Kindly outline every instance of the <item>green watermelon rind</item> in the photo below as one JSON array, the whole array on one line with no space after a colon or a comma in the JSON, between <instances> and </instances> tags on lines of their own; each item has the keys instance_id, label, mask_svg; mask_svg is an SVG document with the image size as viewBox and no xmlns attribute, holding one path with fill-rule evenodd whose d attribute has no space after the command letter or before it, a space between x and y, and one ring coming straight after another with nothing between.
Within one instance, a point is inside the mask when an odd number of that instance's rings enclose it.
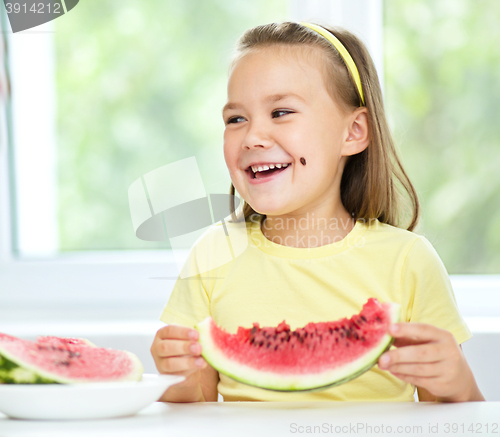
<instances>
[{"instance_id":1,"label":"green watermelon rind","mask_svg":"<svg viewBox=\"0 0 500 437\"><path fill-rule=\"evenodd\" d=\"M199 332L199 341L203 345L202 356L211 366L220 372L242 383L273 391L295 392L318 391L333 387L347 382L358 377L369 370L377 363L380 356L392 346L394 338L388 334L384 335L376 345L360 358L346 365L315 374L292 374L286 375L273 372L263 371L229 359L221 352L213 342L211 337L210 328L212 321L211 316L194 326ZM387 303L391 323L397 323L400 319L400 305L395 303Z\"/></svg>"},{"instance_id":2,"label":"green watermelon rind","mask_svg":"<svg viewBox=\"0 0 500 437\"><path fill-rule=\"evenodd\" d=\"M15 356L8 351L0 347L0 384L65 384L86 383L110 381L111 382L138 381L142 379L143 369L142 363L136 355L128 351L124 351L132 362L133 370L123 377L110 380L81 378L72 378L64 377L52 372L44 370L21 359ZM89 341L87 345L93 345Z\"/></svg>"},{"instance_id":3,"label":"green watermelon rind","mask_svg":"<svg viewBox=\"0 0 500 437\"><path fill-rule=\"evenodd\" d=\"M12 361L1 355L0 356L0 384L56 384L57 382L53 380L45 378L30 370L23 368Z\"/></svg>"}]
</instances>

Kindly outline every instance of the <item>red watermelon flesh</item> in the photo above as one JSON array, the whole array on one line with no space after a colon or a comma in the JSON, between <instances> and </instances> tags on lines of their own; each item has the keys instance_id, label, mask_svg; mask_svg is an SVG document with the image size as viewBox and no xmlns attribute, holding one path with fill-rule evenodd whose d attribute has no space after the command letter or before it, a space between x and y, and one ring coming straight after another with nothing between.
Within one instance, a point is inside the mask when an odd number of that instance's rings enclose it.
<instances>
[{"instance_id":1,"label":"red watermelon flesh","mask_svg":"<svg viewBox=\"0 0 500 437\"><path fill-rule=\"evenodd\" d=\"M49 344L61 347L63 347L66 345L80 345L95 346L93 343L86 339L76 338L67 338L51 336L38 336L36 342L39 344Z\"/></svg>"},{"instance_id":2,"label":"red watermelon flesh","mask_svg":"<svg viewBox=\"0 0 500 437\"><path fill-rule=\"evenodd\" d=\"M387 332L389 324L399 321L399 305L392 303L380 303L372 297L363 307L362 311L349 319L345 318L333 322L312 323L292 331L285 320L276 327L260 327L258 323L254 323L252 328L239 327L236 334L231 334L220 328L209 317L196 326L200 334L203 357L217 370L242 382L264 388L286 391L307 390L336 385L345 382L365 372L375 364L381 354L391 346L393 339Z\"/></svg>"},{"instance_id":3,"label":"red watermelon flesh","mask_svg":"<svg viewBox=\"0 0 500 437\"><path fill-rule=\"evenodd\" d=\"M71 383L138 380L142 378L143 367L139 359L131 352L96 347L86 339L50 337L38 337L36 342L17 338L9 335L0 333L0 382L9 383Z\"/></svg>"}]
</instances>

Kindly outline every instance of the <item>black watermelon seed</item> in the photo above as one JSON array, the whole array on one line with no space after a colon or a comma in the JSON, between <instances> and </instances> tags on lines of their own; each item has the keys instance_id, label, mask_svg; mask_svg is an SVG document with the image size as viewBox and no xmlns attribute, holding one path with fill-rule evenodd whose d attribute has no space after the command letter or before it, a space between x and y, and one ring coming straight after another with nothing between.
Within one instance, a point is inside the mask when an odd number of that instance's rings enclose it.
<instances>
[{"instance_id":1,"label":"black watermelon seed","mask_svg":"<svg viewBox=\"0 0 500 437\"><path fill-rule=\"evenodd\" d=\"M260 341L259 346L263 346L264 342L265 341Z\"/></svg>"},{"instance_id":2,"label":"black watermelon seed","mask_svg":"<svg viewBox=\"0 0 500 437\"><path fill-rule=\"evenodd\" d=\"M278 345L277 344L274 348L275 352L278 348Z\"/></svg>"},{"instance_id":3,"label":"black watermelon seed","mask_svg":"<svg viewBox=\"0 0 500 437\"><path fill-rule=\"evenodd\" d=\"M380 322L383 320L379 319L381 318L377 316L376 319L376 321Z\"/></svg>"},{"instance_id":4,"label":"black watermelon seed","mask_svg":"<svg viewBox=\"0 0 500 437\"><path fill-rule=\"evenodd\" d=\"M254 333L258 330L257 329L256 327L253 327L250 332L252 334L256 334Z\"/></svg>"},{"instance_id":5,"label":"black watermelon seed","mask_svg":"<svg viewBox=\"0 0 500 437\"><path fill-rule=\"evenodd\" d=\"M362 321L366 322L366 318L362 315L359 317L363 320Z\"/></svg>"},{"instance_id":6,"label":"black watermelon seed","mask_svg":"<svg viewBox=\"0 0 500 437\"><path fill-rule=\"evenodd\" d=\"M344 338L344 332L340 332L341 339L342 338Z\"/></svg>"},{"instance_id":7,"label":"black watermelon seed","mask_svg":"<svg viewBox=\"0 0 500 437\"><path fill-rule=\"evenodd\" d=\"M350 338L351 336L351 332L349 329L347 332L347 338Z\"/></svg>"},{"instance_id":8,"label":"black watermelon seed","mask_svg":"<svg viewBox=\"0 0 500 437\"><path fill-rule=\"evenodd\" d=\"M357 341L359 338L358 334L355 332L354 331L354 336Z\"/></svg>"},{"instance_id":9,"label":"black watermelon seed","mask_svg":"<svg viewBox=\"0 0 500 437\"><path fill-rule=\"evenodd\" d=\"M362 340L360 341L365 341L366 340L365 337L362 336L360 339Z\"/></svg>"}]
</instances>

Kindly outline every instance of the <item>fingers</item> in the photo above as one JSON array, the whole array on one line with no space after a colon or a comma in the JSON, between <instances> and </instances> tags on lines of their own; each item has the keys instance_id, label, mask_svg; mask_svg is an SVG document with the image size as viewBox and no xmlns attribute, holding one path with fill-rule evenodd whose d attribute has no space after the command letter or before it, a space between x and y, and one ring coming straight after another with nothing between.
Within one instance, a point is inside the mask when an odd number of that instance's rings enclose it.
<instances>
[{"instance_id":1,"label":"fingers","mask_svg":"<svg viewBox=\"0 0 500 437\"><path fill-rule=\"evenodd\" d=\"M445 358L441 352L439 346L433 343L416 346L409 346L390 351L381 356L378 363L381 370L387 370L399 378L408 382L407 377L412 376L413 377L430 378L439 377L446 369L443 367L447 364L443 361Z\"/></svg>"},{"instance_id":2,"label":"fingers","mask_svg":"<svg viewBox=\"0 0 500 437\"><path fill-rule=\"evenodd\" d=\"M438 341L444 336L449 334L449 332L429 324L419 323L396 323L389 326L389 334L395 338L397 343L398 339L402 339L407 344L418 344L427 342Z\"/></svg>"},{"instance_id":3,"label":"fingers","mask_svg":"<svg viewBox=\"0 0 500 437\"><path fill-rule=\"evenodd\" d=\"M425 389L434 396L449 399L464 399L463 393L467 392L469 384L464 376L468 373L468 367L462 352L451 332L427 324L413 323L400 323L390 326L388 331L396 340L394 344L396 348L384 353L378 360L380 370L386 370L401 380Z\"/></svg>"},{"instance_id":4,"label":"fingers","mask_svg":"<svg viewBox=\"0 0 500 437\"><path fill-rule=\"evenodd\" d=\"M409 375L429 378L438 377L442 374L443 370L442 362L435 363L408 363L394 364L387 367L389 368L382 369L388 371L395 375Z\"/></svg>"},{"instance_id":5,"label":"fingers","mask_svg":"<svg viewBox=\"0 0 500 437\"><path fill-rule=\"evenodd\" d=\"M151 348L151 352L157 368L160 373L173 374L180 374L186 376L206 367L207 363L200 355L202 350L201 346L197 341L199 333L195 330L187 327L176 325L168 325L158 330Z\"/></svg>"},{"instance_id":6,"label":"fingers","mask_svg":"<svg viewBox=\"0 0 500 437\"><path fill-rule=\"evenodd\" d=\"M386 369L394 364L423 363L433 363L438 362L444 359L443 350L438 343L428 343L430 344L416 345L412 345L391 350L385 353L380 357L378 362L381 369Z\"/></svg>"},{"instance_id":7,"label":"fingers","mask_svg":"<svg viewBox=\"0 0 500 437\"><path fill-rule=\"evenodd\" d=\"M160 340L157 342L156 351L157 355L161 358L165 358L169 357L189 355L200 356L202 350L201 345L197 342L192 341L176 340L167 339L165 340Z\"/></svg>"},{"instance_id":8,"label":"fingers","mask_svg":"<svg viewBox=\"0 0 500 437\"><path fill-rule=\"evenodd\" d=\"M162 373L176 373L181 374L190 373L203 368L207 365L205 360L200 357L171 357L167 359L160 360L160 365L161 369L157 369Z\"/></svg>"},{"instance_id":9,"label":"fingers","mask_svg":"<svg viewBox=\"0 0 500 437\"><path fill-rule=\"evenodd\" d=\"M400 378L403 375L409 375L427 378L437 377L443 375L446 371L444 366L449 358L450 352L453 348L454 339L451 333L431 325L419 323L399 323L390 326L389 333L397 338L393 345L398 347L385 353L379 358L378 363L380 369L389 371Z\"/></svg>"},{"instance_id":10,"label":"fingers","mask_svg":"<svg viewBox=\"0 0 500 437\"><path fill-rule=\"evenodd\" d=\"M159 329L155 335L161 339L167 339L190 340L198 340L199 336L198 331L192 328L187 327L178 325L172 325L168 325Z\"/></svg>"},{"instance_id":11,"label":"fingers","mask_svg":"<svg viewBox=\"0 0 500 437\"><path fill-rule=\"evenodd\" d=\"M399 323L389 326L389 333L395 337L397 337L394 344L397 348L384 353L379 359L379 367L384 369L393 364L398 363L425 363L438 362L446 359L450 350L456 349L456 342L452 334L448 331L433 326L428 324L416 323Z\"/></svg>"},{"instance_id":12,"label":"fingers","mask_svg":"<svg viewBox=\"0 0 500 437\"><path fill-rule=\"evenodd\" d=\"M429 387L429 388L436 384L437 377L430 377L411 375L402 374L391 372L395 376L408 384L412 384L415 386L423 388ZM428 389L429 393L431 391Z\"/></svg>"}]
</instances>

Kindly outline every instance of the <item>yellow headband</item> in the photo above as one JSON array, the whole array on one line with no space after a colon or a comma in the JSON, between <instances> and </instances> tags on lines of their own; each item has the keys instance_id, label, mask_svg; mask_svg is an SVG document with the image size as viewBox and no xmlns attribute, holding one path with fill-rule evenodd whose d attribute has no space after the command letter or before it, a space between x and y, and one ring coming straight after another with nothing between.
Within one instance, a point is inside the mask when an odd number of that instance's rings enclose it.
<instances>
[{"instance_id":1,"label":"yellow headband","mask_svg":"<svg viewBox=\"0 0 500 437\"><path fill-rule=\"evenodd\" d=\"M350 71L355 83L359 93L361 101L361 106L365 106L364 96L363 92L359 73L357 68L350 54L339 40L331 33L325 29L321 27L314 24L302 22L300 24L313 30L318 33L326 39L335 47L342 57L347 66Z\"/></svg>"}]
</instances>

